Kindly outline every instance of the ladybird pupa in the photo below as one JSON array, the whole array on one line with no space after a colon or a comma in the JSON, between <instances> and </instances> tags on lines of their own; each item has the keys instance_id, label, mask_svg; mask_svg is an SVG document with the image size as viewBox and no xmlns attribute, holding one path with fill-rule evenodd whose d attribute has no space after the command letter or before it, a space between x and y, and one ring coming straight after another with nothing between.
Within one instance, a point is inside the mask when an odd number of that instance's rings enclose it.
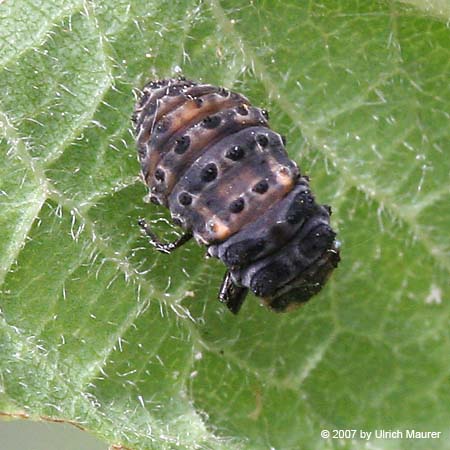
<instances>
[{"instance_id":1,"label":"ladybird pupa","mask_svg":"<svg viewBox=\"0 0 450 450\"><path fill-rule=\"evenodd\" d=\"M207 254L220 259L228 267L218 297L234 313L238 312L249 290L262 299L274 311L289 311L307 301L321 289L340 260L339 244L330 225L331 207L317 204L309 186L309 178L300 172L296 163L290 159L285 149L286 139L269 128L267 111L253 106L243 95L218 87L181 78L150 81L143 89L133 115L139 156L143 177L150 190L152 202L168 207L175 223L184 229L185 234L175 242L163 244L143 219L139 222L156 250L168 253L182 245L192 237L199 243L207 246Z\"/></svg>"}]
</instances>

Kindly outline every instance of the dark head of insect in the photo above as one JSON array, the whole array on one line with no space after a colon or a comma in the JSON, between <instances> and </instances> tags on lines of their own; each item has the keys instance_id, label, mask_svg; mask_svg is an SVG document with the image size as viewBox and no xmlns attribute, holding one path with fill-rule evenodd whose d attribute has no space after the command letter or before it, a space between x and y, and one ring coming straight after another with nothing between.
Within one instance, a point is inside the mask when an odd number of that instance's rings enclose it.
<instances>
[{"instance_id":1,"label":"dark head of insect","mask_svg":"<svg viewBox=\"0 0 450 450\"><path fill-rule=\"evenodd\" d=\"M320 290L339 261L339 245L330 224L331 207L318 204L310 190L308 178L301 174L295 162L290 160L285 149L285 139L268 127L268 112L251 105L247 98L237 93L215 86L178 78L150 82L144 87L133 118L143 179L149 188L151 202L168 207L175 224L183 228L184 234L176 242L162 243L143 219L139 223L154 247L161 252L169 253L193 237L199 243L207 246L208 255L218 258L228 267L218 297L234 313L238 313L249 289L275 311L287 311L307 301Z\"/></svg>"}]
</instances>

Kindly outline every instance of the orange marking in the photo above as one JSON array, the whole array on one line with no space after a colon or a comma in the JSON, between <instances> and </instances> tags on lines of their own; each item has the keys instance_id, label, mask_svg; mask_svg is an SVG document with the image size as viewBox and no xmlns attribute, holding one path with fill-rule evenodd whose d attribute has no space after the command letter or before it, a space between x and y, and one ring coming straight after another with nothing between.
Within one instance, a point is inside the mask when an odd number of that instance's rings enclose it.
<instances>
[{"instance_id":1,"label":"orange marking","mask_svg":"<svg viewBox=\"0 0 450 450\"><path fill-rule=\"evenodd\" d=\"M216 216L215 218L209 221L208 223L208 227L211 232L214 233L217 239L222 240L226 239L230 234L231 232L230 228L223 222L219 219Z\"/></svg>"},{"instance_id":2,"label":"orange marking","mask_svg":"<svg viewBox=\"0 0 450 450\"><path fill-rule=\"evenodd\" d=\"M287 167L282 166L277 170L276 174L276 178L277 182L284 186L288 188L292 186L293 186L293 181L292 177L291 172Z\"/></svg>"}]
</instances>

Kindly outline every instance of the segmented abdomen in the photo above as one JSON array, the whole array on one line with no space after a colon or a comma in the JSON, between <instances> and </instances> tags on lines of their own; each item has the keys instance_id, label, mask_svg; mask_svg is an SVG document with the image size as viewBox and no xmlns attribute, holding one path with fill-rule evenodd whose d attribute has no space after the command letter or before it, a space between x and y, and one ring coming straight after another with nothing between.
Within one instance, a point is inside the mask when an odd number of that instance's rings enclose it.
<instances>
[{"instance_id":1,"label":"segmented abdomen","mask_svg":"<svg viewBox=\"0 0 450 450\"><path fill-rule=\"evenodd\" d=\"M252 106L244 96L221 88L182 79L169 79L146 84L136 110L135 118L138 147L143 176L150 189L152 201L166 206L170 209L173 219L185 229L192 231L197 241L207 245L225 240L247 224L253 222L294 188L300 175L296 164L288 158L282 137L277 133L269 129L267 113L263 110Z\"/></svg>"}]
</instances>

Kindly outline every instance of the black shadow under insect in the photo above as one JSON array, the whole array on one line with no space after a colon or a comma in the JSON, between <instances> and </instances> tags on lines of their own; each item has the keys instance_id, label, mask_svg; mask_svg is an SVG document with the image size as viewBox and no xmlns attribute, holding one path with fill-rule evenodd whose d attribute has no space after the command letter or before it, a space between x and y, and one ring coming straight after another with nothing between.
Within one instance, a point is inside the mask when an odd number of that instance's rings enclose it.
<instances>
[{"instance_id":1,"label":"black shadow under insect","mask_svg":"<svg viewBox=\"0 0 450 450\"><path fill-rule=\"evenodd\" d=\"M133 116L143 177L150 190L150 201L169 208L174 223L185 230L185 234L173 243L162 243L143 219L138 222L156 249L168 254L193 237L199 243L207 246L207 254L220 259L228 267L218 297L234 314L239 311L249 289L275 311L285 311L302 304L319 291L339 261L339 247L329 223L331 207L317 204L310 190L307 176L301 175L297 166L286 154L284 138L269 128L267 111L252 106L244 96L219 87L179 78L150 82L144 87Z\"/></svg>"}]
</instances>

